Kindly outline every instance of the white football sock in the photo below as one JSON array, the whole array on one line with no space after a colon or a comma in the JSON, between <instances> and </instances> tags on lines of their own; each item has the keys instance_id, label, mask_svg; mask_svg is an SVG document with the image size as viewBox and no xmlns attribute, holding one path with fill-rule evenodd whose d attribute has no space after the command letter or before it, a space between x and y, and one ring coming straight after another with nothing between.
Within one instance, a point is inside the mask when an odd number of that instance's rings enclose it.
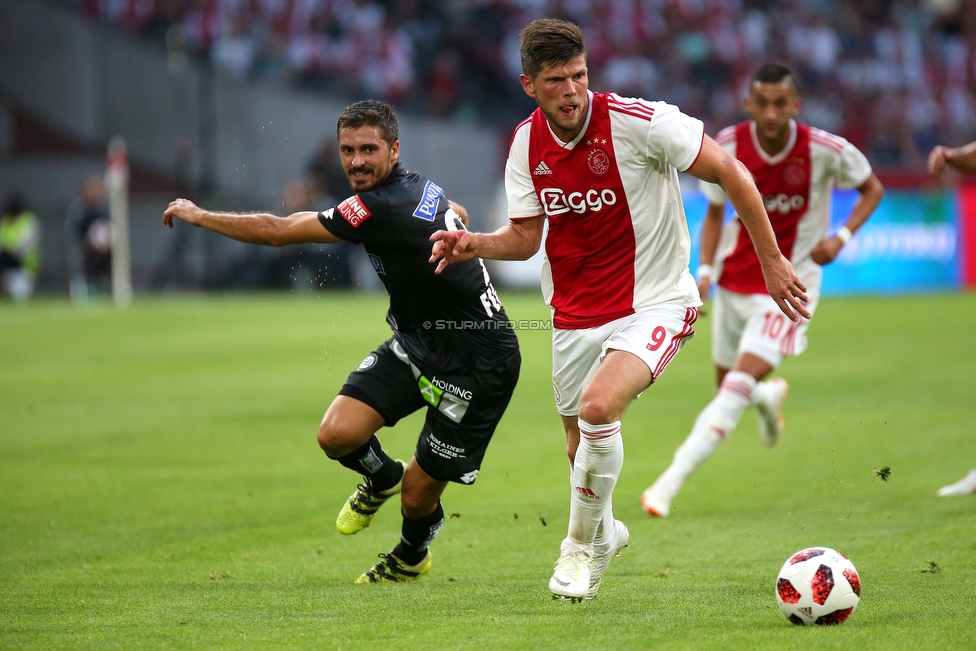
<instances>
[{"instance_id":1,"label":"white football sock","mask_svg":"<svg viewBox=\"0 0 976 651\"><path fill-rule=\"evenodd\" d=\"M604 508L604 515L598 526L594 539L594 548L608 545L613 539L615 528L612 505L612 499L607 501L607 503ZM570 462L570 475L571 491L575 492L574 487L572 473L573 475L573 464Z\"/></svg>"},{"instance_id":2,"label":"white football sock","mask_svg":"<svg viewBox=\"0 0 976 651\"><path fill-rule=\"evenodd\" d=\"M655 484L670 495L665 496L671 499L677 494L686 479L714 452L727 435L734 430L751 400L756 381L750 374L732 370L724 378L716 396L699 415L690 434L675 453L672 463Z\"/></svg>"},{"instance_id":3,"label":"white football sock","mask_svg":"<svg viewBox=\"0 0 976 651\"><path fill-rule=\"evenodd\" d=\"M568 535L563 545L564 549L592 551L592 547L600 522L604 523L602 535L612 534L612 493L622 468L624 453L619 421L603 425L593 425L579 419L580 439L572 474L572 489Z\"/></svg>"}]
</instances>

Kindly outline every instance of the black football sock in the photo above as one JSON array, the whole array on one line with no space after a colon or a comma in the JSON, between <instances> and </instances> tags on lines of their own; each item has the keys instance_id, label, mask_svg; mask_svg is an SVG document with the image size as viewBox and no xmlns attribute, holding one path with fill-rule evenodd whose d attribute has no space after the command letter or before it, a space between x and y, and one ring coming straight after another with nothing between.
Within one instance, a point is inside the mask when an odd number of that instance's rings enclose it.
<instances>
[{"instance_id":1,"label":"black football sock","mask_svg":"<svg viewBox=\"0 0 976 651\"><path fill-rule=\"evenodd\" d=\"M376 491L384 491L393 487L401 480L403 473L401 465L385 453L377 437L373 435L368 442L356 450L339 458L331 457L339 462L343 466L361 474L365 477L371 488Z\"/></svg>"},{"instance_id":2,"label":"black football sock","mask_svg":"<svg viewBox=\"0 0 976 651\"><path fill-rule=\"evenodd\" d=\"M444 515L442 504L438 502L436 509L429 515L419 519L410 519L404 516L401 531L401 541L393 550L394 555L408 565L416 565L426 556L428 547L443 525Z\"/></svg>"}]
</instances>

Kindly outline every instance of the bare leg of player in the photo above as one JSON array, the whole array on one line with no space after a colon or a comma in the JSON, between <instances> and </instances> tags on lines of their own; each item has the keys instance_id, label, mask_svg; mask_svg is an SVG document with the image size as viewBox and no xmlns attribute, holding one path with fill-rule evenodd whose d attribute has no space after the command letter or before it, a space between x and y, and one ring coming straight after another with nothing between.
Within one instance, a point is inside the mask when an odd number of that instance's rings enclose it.
<instances>
[{"instance_id":1,"label":"bare leg of player","mask_svg":"<svg viewBox=\"0 0 976 651\"><path fill-rule=\"evenodd\" d=\"M337 530L347 535L354 534L369 526L376 512L389 498L400 492L406 464L387 455L375 433L384 425L384 418L370 406L351 397L339 395L334 400L324 415L318 434L319 445L328 456L347 468L362 475L365 480L344 504L336 521Z\"/></svg>"},{"instance_id":2,"label":"bare leg of player","mask_svg":"<svg viewBox=\"0 0 976 651\"><path fill-rule=\"evenodd\" d=\"M324 416L318 435L319 444L328 455L344 466L363 475L364 481L344 504L335 524L342 534L354 534L369 526L378 509L392 496L401 493L402 514L401 541L392 552L380 555L381 561L357 579L357 583L415 580L427 572L431 565L431 555L428 546L443 525L443 509L439 498L449 482L432 479L412 458L409 464L390 458L383 449L375 433L384 425L383 417L371 407L353 398L339 395L332 403Z\"/></svg>"}]
</instances>

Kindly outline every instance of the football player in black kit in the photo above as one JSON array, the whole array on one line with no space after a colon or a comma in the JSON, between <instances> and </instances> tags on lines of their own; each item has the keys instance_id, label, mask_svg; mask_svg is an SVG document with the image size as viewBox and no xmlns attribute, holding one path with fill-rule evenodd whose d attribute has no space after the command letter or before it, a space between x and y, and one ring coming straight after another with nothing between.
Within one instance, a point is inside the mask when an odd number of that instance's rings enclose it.
<instances>
[{"instance_id":1,"label":"football player in black kit","mask_svg":"<svg viewBox=\"0 0 976 651\"><path fill-rule=\"evenodd\" d=\"M427 573L432 563L428 546L443 524L444 512L439 498L449 482L472 484L478 474L485 450L514 390L520 366L519 345L480 258L454 265L438 275L430 263L430 236L437 231L463 229L464 208L447 200L440 186L399 164L398 122L391 105L367 99L346 107L337 120L340 162L356 195L323 212L298 212L282 219L270 214L239 214L207 212L184 198L173 201L163 215L163 224L172 227L174 217L244 242L279 246L294 243L361 242L391 298L387 319L394 336L367 356L349 377L326 412L318 432L318 443L328 456L365 478L342 508L336 523L339 532L352 535L368 526L381 504L399 492L403 517L400 543L357 579L357 583L414 580ZM383 425L389 426L421 408L428 410L414 456L408 464L387 455L375 434Z\"/></svg>"}]
</instances>

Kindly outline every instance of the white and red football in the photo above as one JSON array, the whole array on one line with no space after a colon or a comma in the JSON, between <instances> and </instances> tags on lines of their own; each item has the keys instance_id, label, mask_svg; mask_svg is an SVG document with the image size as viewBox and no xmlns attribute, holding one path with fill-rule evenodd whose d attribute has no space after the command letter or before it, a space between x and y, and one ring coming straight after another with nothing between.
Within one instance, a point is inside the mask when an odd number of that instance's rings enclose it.
<instances>
[{"instance_id":1,"label":"white and red football","mask_svg":"<svg viewBox=\"0 0 976 651\"><path fill-rule=\"evenodd\" d=\"M813 547L796 552L784 564L778 574L776 585L776 598L780 608L789 621L797 625L830 625L842 623L853 613L859 601L861 590L859 575L852 562L844 555L832 549L824 547Z\"/></svg>"}]
</instances>

